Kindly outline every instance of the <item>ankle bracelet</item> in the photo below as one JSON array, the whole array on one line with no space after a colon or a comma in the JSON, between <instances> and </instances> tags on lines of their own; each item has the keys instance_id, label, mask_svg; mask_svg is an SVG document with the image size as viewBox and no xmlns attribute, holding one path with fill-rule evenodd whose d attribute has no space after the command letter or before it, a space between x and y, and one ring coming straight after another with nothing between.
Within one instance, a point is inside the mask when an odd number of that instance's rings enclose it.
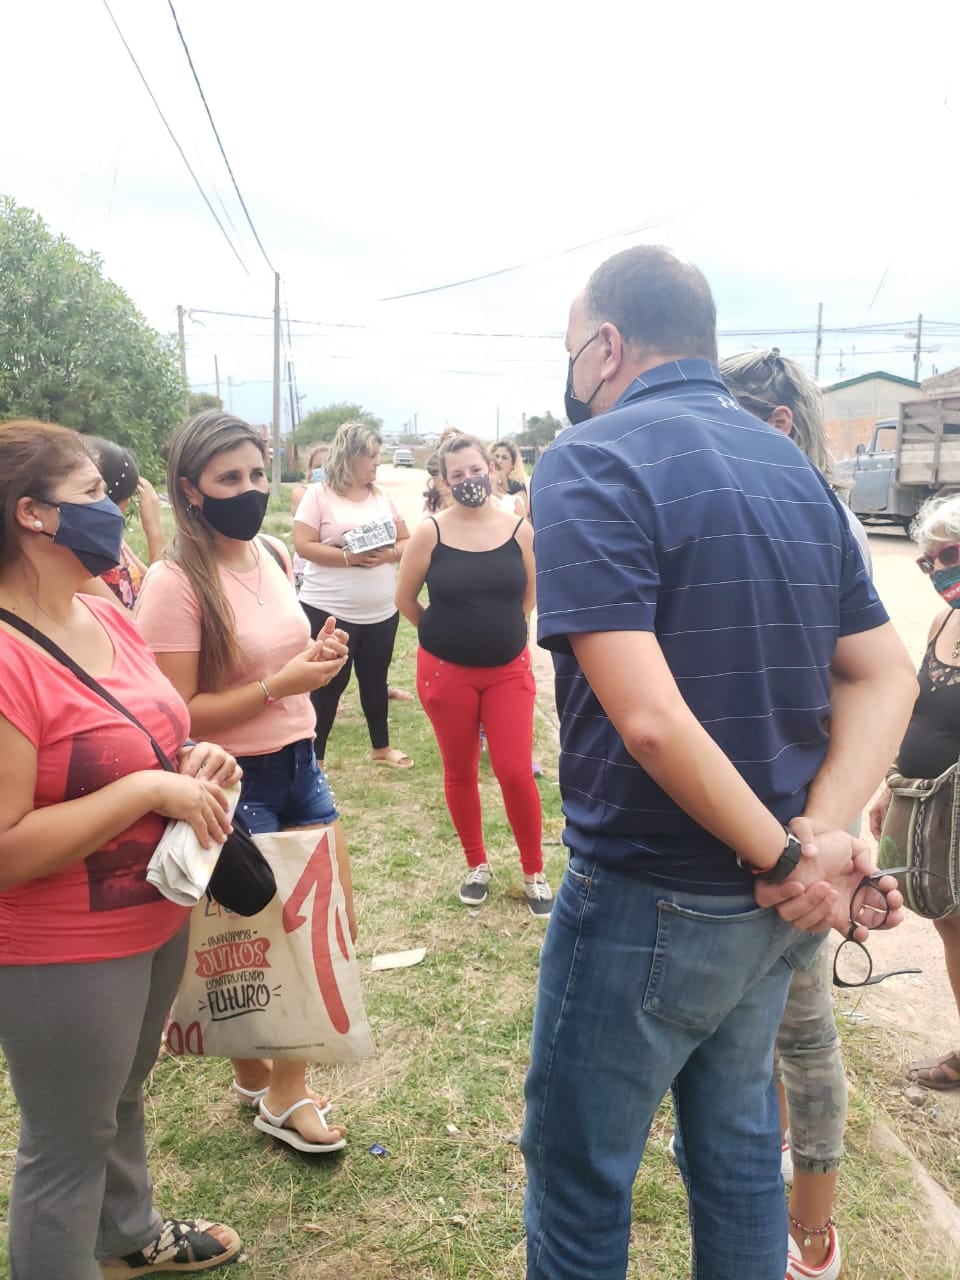
<instances>
[{"instance_id":1,"label":"ankle bracelet","mask_svg":"<svg viewBox=\"0 0 960 1280\"><path fill-rule=\"evenodd\" d=\"M802 1245L809 1248L815 1235L824 1237L824 1243L828 1240L831 1227L836 1225L831 1215L823 1226L815 1227L806 1226L788 1214L790 1224L798 1231L803 1233Z\"/></svg>"}]
</instances>

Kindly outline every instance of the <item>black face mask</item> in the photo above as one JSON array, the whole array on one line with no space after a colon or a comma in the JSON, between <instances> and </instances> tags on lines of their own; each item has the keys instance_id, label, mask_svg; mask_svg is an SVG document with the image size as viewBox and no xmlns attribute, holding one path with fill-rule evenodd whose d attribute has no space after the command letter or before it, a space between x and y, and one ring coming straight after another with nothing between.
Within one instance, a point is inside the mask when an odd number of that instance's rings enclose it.
<instances>
[{"instance_id":1,"label":"black face mask","mask_svg":"<svg viewBox=\"0 0 960 1280\"><path fill-rule=\"evenodd\" d=\"M211 527L225 537L241 541L250 541L257 536L262 525L270 495L255 489L251 489L225 499L203 495L202 515Z\"/></svg>"},{"instance_id":2,"label":"black face mask","mask_svg":"<svg viewBox=\"0 0 960 1280\"><path fill-rule=\"evenodd\" d=\"M575 363L582 353L599 335L599 330L582 345L575 355L569 358L568 372L564 398L565 411L568 419L573 426L585 421L591 417L590 408L591 403L603 384L602 379L597 385L592 394L585 402L575 396L573 388L573 371Z\"/></svg>"},{"instance_id":3,"label":"black face mask","mask_svg":"<svg viewBox=\"0 0 960 1280\"><path fill-rule=\"evenodd\" d=\"M491 477L488 473L479 476L468 478L450 487L450 491L455 501L466 507L477 508L484 505L491 493L492 489Z\"/></svg>"}]
</instances>

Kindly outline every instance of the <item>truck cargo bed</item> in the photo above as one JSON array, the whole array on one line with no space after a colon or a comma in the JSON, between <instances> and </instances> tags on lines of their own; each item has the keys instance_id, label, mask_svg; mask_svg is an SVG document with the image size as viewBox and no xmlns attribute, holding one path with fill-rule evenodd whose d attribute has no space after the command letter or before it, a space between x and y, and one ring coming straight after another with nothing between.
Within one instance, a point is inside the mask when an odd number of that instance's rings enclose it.
<instances>
[{"instance_id":1,"label":"truck cargo bed","mask_svg":"<svg viewBox=\"0 0 960 1280\"><path fill-rule=\"evenodd\" d=\"M901 485L960 486L960 394L935 400L909 402L902 404L897 439L896 481Z\"/></svg>"}]
</instances>

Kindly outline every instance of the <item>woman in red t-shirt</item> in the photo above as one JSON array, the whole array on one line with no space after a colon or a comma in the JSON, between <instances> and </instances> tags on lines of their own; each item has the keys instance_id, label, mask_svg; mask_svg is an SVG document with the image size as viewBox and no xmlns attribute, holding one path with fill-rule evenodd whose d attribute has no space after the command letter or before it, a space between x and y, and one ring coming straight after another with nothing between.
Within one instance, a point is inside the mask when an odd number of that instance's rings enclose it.
<instances>
[{"instance_id":1,"label":"woman in red t-shirt","mask_svg":"<svg viewBox=\"0 0 960 1280\"><path fill-rule=\"evenodd\" d=\"M0 796L0 1040L22 1120L9 1215L10 1274L18 1280L87 1280L160 1271L199 1271L230 1261L242 1247L234 1230L202 1220L162 1219L153 1207L145 1154L142 1085L157 1055L164 1019L182 975L187 945L187 911L165 899L146 881L147 864L169 818L189 821L203 847L222 841L230 830L224 788L240 777L234 758L215 745L188 743L186 708L130 622L109 602L77 594L82 583L118 562L124 522L78 435L57 425L18 420L0 427L0 755L5 765ZM42 648L32 635L52 641L136 716L181 771L162 771L147 735Z\"/></svg>"}]
</instances>

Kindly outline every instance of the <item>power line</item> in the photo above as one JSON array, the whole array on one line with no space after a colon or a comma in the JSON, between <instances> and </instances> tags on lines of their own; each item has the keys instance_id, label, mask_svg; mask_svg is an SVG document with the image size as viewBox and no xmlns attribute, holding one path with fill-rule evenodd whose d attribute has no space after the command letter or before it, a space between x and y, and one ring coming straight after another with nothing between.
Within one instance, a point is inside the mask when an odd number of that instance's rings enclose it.
<instances>
[{"instance_id":1,"label":"power line","mask_svg":"<svg viewBox=\"0 0 960 1280\"><path fill-rule=\"evenodd\" d=\"M221 232L244 271L249 275L249 270L229 236L220 219L204 190L183 149L165 116L144 74L113 13L107 0L101 0L141 80L167 131L206 205L217 224Z\"/></svg>"},{"instance_id":2,"label":"power line","mask_svg":"<svg viewBox=\"0 0 960 1280\"><path fill-rule=\"evenodd\" d=\"M385 302L410 298L447 290L482 281L517 271L591 247L606 241L644 232L671 220L674 215L657 219L643 225L608 234L554 253L522 263L452 282L387 297L379 300Z\"/></svg>"},{"instance_id":3,"label":"power line","mask_svg":"<svg viewBox=\"0 0 960 1280\"><path fill-rule=\"evenodd\" d=\"M167 1L186 57L209 122L234 189L249 226L264 259L271 272L277 274L264 248L240 190L214 121L172 1Z\"/></svg>"},{"instance_id":4,"label":"power line","mask_svg":"<svg viewBox=\"0 0 960 1280\"><path fill-rule=\"evenodd\" d=\"M313 320L298 319L287 317L286 324L374 332L398 333L420 332L435 336L491 337L497 338L543 339L552 341L563 338L564 334L560 331L536 334L532 333L469 331L436 330L414 331L405 326L380 326ZM272 320L271 316L263 314L228 312L208 309L192 308L184 308L188 316L204 315L255 320Z\"/></svg>"}]
</instances>

